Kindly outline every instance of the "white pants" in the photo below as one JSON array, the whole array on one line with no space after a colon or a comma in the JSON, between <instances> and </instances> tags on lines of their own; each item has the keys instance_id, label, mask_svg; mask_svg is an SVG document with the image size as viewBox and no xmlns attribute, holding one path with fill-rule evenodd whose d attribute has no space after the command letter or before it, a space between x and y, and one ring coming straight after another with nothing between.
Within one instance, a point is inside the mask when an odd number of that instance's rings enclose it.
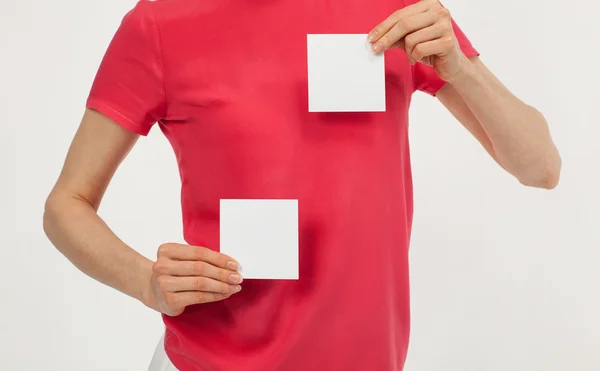
<instances>
[{"instance_id":1,"label":"white pants","mask_svg":"<svg viewBox=\"0 0 600 371\"><path fill-rule=\"evenodd\" d=\"M164 348L164 335L157 345L156 349L149 367L147 371L178 371L176 367L172 364L167 355Z\"/></svg>"}]
</instances>

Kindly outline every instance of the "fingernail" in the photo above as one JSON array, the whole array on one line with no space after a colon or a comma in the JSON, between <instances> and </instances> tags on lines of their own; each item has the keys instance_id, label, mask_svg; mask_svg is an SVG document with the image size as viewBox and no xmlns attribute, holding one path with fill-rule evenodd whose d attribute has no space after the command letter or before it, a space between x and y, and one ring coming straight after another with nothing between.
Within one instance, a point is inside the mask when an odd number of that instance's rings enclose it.
<instances>
[{"instance_id":1,"label":"fingernail","mask_svg":"<svg viewBox=\"0 0 600 371\"><path fill-rule=\"evenodd\" d=\"M234 274L232 276L231 274L229 278L231 283L238 284L242 282L243 280L243 279L240 275Z\"/></svg>"},{"instance_id":2,"label":"fingernail","mask_svg":"<svg viewBox=\"0 0 600 371\"><path fill-rule=\"evenodd\" d=\"M371 31L373 32L369 33L367 40L370 42L374 41L376 36L377 36L377 31Z\"/></svg>"},{"instance_id":3,"label":"fingernail","mask_svg":"<svg viewBox=\"0 0 600 371\"><path fill-rule=\"evenodd\" d=\"M237 271L239 267L238 263L230 261L230 262L227 263L227 268L234 271Z\"/></svg>"},{"instance_id":4,"label":"fingernail","mask_svg":"<svg viewBox=\"0 0 600 371\"><path fill-rule=\"evenodd\" d=\"M373 49L375 52L379 52L381 51L383 47L381 43L379 42L378 42L373 45Z\"/></svg>"},{"instance_id":5,"label":"fingernail","mask_svg":"<svg viewBox=\"0 0 600 371\"><path fill-rule=\"evenodd\" d=\"M238 292L241 291L241 286L237 285L238 286L231 286L231 290L234 292Z\"/></svg>"}]
</instances>

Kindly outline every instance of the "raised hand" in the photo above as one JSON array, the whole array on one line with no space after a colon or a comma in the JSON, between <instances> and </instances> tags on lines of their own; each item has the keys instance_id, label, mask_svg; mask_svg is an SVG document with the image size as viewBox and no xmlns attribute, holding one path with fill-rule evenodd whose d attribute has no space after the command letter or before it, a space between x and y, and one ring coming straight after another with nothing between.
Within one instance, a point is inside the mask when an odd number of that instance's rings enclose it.
<instances>
[{"instance_id":1,"label":"raised hand","mask_svg":"<svg viewBox=\"0 0 600 371\"><path fill-rule=\"evenodd\" d=\"M449 11L441 5L438 0L423 0L395 12L371 31L368 37L373 49L377 54L394 47L397 47L405 51L409 61L412 64L419 62L433 67L440 78L447 81L460 74L468 60L461 51L453 30L452 19Z\"/></svg>"}]
</instances>

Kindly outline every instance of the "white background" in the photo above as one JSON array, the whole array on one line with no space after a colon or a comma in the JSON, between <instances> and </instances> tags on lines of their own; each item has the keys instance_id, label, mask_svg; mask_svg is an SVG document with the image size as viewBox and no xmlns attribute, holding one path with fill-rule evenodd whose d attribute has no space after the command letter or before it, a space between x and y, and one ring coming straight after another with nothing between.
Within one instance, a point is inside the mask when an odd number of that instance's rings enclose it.
<instances>
[{"instance_id":1,"label":"white background","mask_svg":"<svg viewBox=\"0 0 600 371\"><path fill-rule=\"evenodd\" d=\"M482 54L483 59L517 95L545 113L564 160L560 187L552 192L524 188L500 169L436 100L421 94L415 95L411 112L411 132L415 190L415 221L411 252L412 268L413 326L407 371L468 371L499 370L600 371L600 289L599 175L598 64L598 1L586 0L574 2L541 0L446 0L445 4ZM133 0L17 0L0 0L0 104L3 128L0 134L0 303L0 370L142 371L147 365L162 329L159 316L131 299L92 281L69 264L47 241L42 231L43 203L54 182L83 111L85 98L101 57L124 13L133 6ZM182 241L179 199L179 178L171 148L157 129L147 139L141 140L117 173L100 212L119 236L151 258L161 241Z\"/></svg>"}]
</instances>

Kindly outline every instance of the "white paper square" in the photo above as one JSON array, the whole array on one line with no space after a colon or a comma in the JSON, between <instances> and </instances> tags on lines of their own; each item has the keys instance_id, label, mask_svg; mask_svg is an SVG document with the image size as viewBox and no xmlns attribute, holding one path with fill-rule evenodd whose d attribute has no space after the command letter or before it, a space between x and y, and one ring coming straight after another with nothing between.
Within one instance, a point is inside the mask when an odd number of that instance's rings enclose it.
<instances>
[{"instance_id":1,"label":"white paper square","mask_svg":"<svg viewBox=\"0 0 600 371\"><path fill-rule=\"evenodd\" d=\"M365 34L307 34L309 112L362 112L367 111L376 112L385 111L385 70L383 54L376 55L372 50Z\"/></svg>"},{"instance_id":2,"label":"white paper square","mask_svg":"<svg viewBox=\"0 0 600 371\"><path fill-rule=\"evenodd\" d=\"M246 279L299 279L298 244L298 200L221 199L220 204L220 251L225 254L237 260L241 265L240 274Z\"/></svg>"}]
</instances>

